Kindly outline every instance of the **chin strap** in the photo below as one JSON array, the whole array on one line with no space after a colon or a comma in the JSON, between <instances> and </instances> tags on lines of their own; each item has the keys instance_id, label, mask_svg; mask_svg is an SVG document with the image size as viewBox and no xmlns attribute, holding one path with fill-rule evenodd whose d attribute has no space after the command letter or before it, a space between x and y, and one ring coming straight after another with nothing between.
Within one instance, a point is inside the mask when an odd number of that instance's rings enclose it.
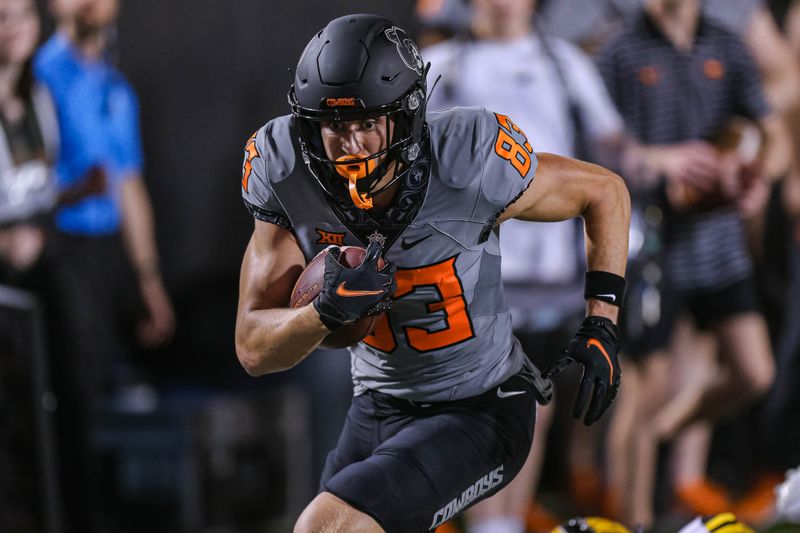
<instances>
[{"instance_id":1,"label":"chin strap","mask_svg":"<svg viewBox=\"0 0 800 533\"><path fill-rule=\"evenodd\" d=\"M367 193L359 193L357 186L358 180L364 178L368 175L376 168L377 164L373 159L363 160L368 156L359 154L357 155L345 155L336 159L335 167L337 172L348 180L348 190L351 198L355 206L361 209L371 209L373 205L372 197L368 197Z\"/></svg>"}]
</instances>

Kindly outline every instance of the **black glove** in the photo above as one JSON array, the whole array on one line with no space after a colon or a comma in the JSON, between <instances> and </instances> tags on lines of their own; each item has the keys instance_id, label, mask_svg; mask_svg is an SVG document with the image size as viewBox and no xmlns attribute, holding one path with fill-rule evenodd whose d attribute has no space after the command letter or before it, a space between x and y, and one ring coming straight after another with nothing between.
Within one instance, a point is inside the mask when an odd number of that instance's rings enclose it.
<instances>
[{"instance_id":1,"label":"black glove","mask_svg":"<svg viewBox=\"0 0 800 533\"><path fill-rule=\"evenodd\" d=\"M573 407L573 417L580 418L591 396L591 402L584 418L584 424L589 425L598 420L613 401L620 385L621 373L617 357L619 349L617 338L617 328L608 318L597 316L590 316L585 318L578 330L565 348L563 357L558 360L545 371L544 377L551 378L568 366L576 362L582 364L584 369Z\"/></svg>"},{"instance_id":2,"label":"black glove","mask_svg":"<svg viewBox=\"0 0 800 533\"><path fill-rule=\"evenodd\" d=\"M382 248L377 242L371 242L361 265L355 268L349 268L341 264L338 260L342 250L335 246L330 247L325 259L324 287L312 302L322 321L332 332L347 324L353 323L360 318L388 310L391 306L391 296L397 287L394 279L395 265L387 263L380 272L377 267Z\"/></svg>"}]
</instances>

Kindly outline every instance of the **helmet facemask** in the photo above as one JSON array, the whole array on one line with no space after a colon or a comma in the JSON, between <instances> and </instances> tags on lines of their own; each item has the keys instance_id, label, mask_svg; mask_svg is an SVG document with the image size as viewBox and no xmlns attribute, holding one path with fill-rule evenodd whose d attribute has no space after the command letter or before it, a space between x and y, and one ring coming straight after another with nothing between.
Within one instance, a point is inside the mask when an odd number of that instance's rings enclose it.
<instances>
[{"instance_id":1,"label":"helmet facemask","mask_svg":"<svg viewBox=\"0 0 800 533\"><path fill-rule=\"evenodd\" d=\"M334 108L326 111L305 109L298 105L292 87L289 92L289 99L293 114L297 120L301 152L309 169L326 193L341 200L350 201L359 209L371 209L373 205L372 198L384 191L404 176L410 166L420 155L425 129L425 100L424 75L422 83L414 87L399 101L373 109ZM379 151L371 154L345 155L334 160L329 157L322 142L320 127L323 122L347 122L386 117L387 141ZM393 171L392 180L378 186L388 171Z\"/></svg>"}]
</instances>

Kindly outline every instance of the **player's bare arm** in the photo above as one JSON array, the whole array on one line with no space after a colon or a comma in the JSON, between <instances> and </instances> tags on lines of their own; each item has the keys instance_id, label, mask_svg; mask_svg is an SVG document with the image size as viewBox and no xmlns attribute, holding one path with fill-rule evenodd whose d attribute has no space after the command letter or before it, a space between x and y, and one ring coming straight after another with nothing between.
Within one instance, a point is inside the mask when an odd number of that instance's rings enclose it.
<instances>
[{"instance_id":1,"label":"player's bare arm","mask_svg":"<svg viewBox=\"0 0 800 533\"><path fill-rule=\"evenodd\" d=\"M600 166L547 153L538 153L539 162L534 181L524 194L503 213L499 221L514 218L530 221L554 222L580 216L585 219L588 270L609 272L620 276L624 275L627 257L630 214L630 198L623 180L616 174ZM588 301L588 314L604 316L616 322L619 307L591 297Z\"/></svg>"},{"instance_id":2,"label":"player's bare arm","mask_svg":"<svg viewBox=\"0 0 800 533\"><path fill-rule=\"evenodd\" d=\"M621 374L617 355L619 347L615 325L625 289L624 273L627 257L630 210L630 198L623 180L615 174L599 166L550 154L538 154L539 163L534 181L521 197L508 208L500 220L515 218L531 221L558 221L580 216L584 219L586 231L587 269L585 295L587 299L587 316L565 349L562 358L544 372L546 377L554 376L568 365L579 362L583 367L583 373L573 406L573 416L578 418L582 416L586 425L596 422L613 402L620 384Z\"/></svg>"},{"instance_id":3,"label":"player's bare arm","mask_svg":"<svg viewBox=\"0 0 800 533\"><path fill-rule=\"evenodd\" d=\"M289 369L305 358L330 331L320 320L319 315L311 305L291 310L288 305L293 285L305 265L305 260L292 232L276 225L256 220L255 229L242 260L236 330L236 350L239 361L249 374L256 376Z\"/></svg>"}]
</instances>

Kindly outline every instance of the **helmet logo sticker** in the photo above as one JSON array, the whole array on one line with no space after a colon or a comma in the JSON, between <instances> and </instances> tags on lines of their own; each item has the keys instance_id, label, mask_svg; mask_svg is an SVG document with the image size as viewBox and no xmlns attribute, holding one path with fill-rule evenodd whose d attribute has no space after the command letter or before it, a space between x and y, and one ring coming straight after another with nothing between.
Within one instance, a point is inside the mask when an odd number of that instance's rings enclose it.
<instances>
[{"instance_id":1,"label":"helmet logo sticker","mask_svg":"<svg viewBox=\"0 0 800 533\"><path fill-rule=\"evenodd\" d=\"M356 100L353 96L348 98L327 98L325 102L327 107L352 107L356 106Z\"/></svg>"},{"instance_id":2,"label":"helmet logo sticker","mask_svg":"<svg viewBox=\"0 0 800 533\"><path fill-rule=\"evenodd\" d=\"M398 53L406 66L415 71L418 75L422 75L424 68L424 63L415 43L410 39L404 30L396 26L392 26L384 31L387 38L396 45Z\"/></svg>"}]
</instances>

